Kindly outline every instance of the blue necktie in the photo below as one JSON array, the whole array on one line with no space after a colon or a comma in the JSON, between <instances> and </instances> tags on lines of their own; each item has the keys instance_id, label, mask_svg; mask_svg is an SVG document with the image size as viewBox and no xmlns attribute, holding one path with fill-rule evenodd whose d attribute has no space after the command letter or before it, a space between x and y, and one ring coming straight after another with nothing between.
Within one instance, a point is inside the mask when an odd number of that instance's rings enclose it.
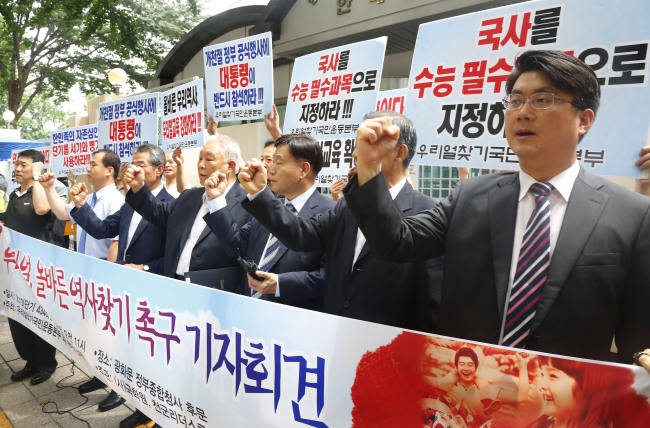
<instances>
[{"instance_id":1,"label":"blue necktie","mask_svg":"<svg viewBox=\"0 0 650 428\"><path fill-rule=\"evenodd\" d=\"M503 345L523 348L525 346L547 276L550 263L550 207L548 195L554 188L550 183L534 183L529 189L535 196L536 205L526 226L515 273L509 302L504 331Z\"/></svg>"},{"instance_id":2,"label":"blue necktie","mask_svg":"<svg viewBox=\"0 0 650 428\"><path fill-rule=\"evenodd\" d=\"M275 259L280 249L284 245L272 234L269 239L268 244L261 261L260 266L260 271L267 271L275 263ZM296 213L296 209L291 202L287 202L286 206L294 213Z\"/></svg>"},{"instance_id":3,"label":"blue necktie","mask_svg":"<svg viewBox=\"0 0 650 428\"><path fill-rule=\"evenodd\" d=\"M80 235L78 247L78 253L80 253L85 254L86 246L86 231L82 228ZM90 203L91 210L92 209L93 209L97 201L97 197L96 192L95 192Z\"/></svg>"}]
</instances>

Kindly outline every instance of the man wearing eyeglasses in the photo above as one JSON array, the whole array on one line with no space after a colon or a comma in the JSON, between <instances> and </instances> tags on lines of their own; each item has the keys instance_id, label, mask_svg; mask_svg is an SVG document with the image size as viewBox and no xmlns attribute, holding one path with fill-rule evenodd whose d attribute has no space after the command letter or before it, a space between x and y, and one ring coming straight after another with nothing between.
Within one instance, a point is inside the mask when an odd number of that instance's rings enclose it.
<instances>
[{"instance_id":1,"label":"man wearing eyeglasses","mask_svg":"<svg viewBox=\"0 0 650 428\"><path fill-rule=\"evenodd\" d=\"M390 203L390 198L379 159L395 145L400 131L386 119L366 121L357 132L358 177L347 186L345 197L374 255L385 260L407 262L445 255L445 270L437 333L454 337L577 357L631 362L634 352L647 348L650 323L647 307L650 295L650 200L583 170L577 162L576 152L579 141L591 128L599 105L600 89L594 71L578 59L557 51L529 51L521 54L506 84L505 113L506 139L519 159L521 171L495 174L465 180L437 207L403 219ZM613 338L618 350L617 357L610 353Z\"/></svg>"}]
</instances>

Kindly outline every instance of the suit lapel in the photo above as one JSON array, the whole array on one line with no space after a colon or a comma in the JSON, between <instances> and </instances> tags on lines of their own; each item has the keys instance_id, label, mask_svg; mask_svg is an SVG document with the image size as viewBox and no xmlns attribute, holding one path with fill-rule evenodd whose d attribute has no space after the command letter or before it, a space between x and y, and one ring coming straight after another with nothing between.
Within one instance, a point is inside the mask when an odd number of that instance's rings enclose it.
<instances>
[{"instance_id":1,"label":"suit lapel","mask_svg":"<svg viewBox=\"0 0 650 428\"><path fill-rule=\"evenodd\" d=\"M403 217L415 214L410 212L412 208L413 202L413 195L414 191L411 185L407 182L406 182L394 200L395 204L401 213ZM365 257L369 255L369 247L366 241L363 246L356 261L355 265ZM355 245L356 243L356 234L355 236Z\"/></svg>"},{"instance_id":2,"label":"suit lapel","mask_svg":"<svg viewBox=\"0 0 650 428\"><path fill-rule=\"evenodd\" d=\"M488 221L490 225L490 238L492 249L493 266L494 270L497 302L500 317L503 318L508 289L514 233L518 204L519 185L518 174L505 176L497 182L497 186L490 190L488 196Z\"/></svg>"},{"instance_id":3,"label":"suit lapel","mask_svg":"<svg viewBox=\"0 0 650 428\"><path fill-rule=\"evenodd\" d=\"M549 268L548 275L531 328L532 331L541 324L564 285L576 261L579 257L588 239L596 225L609 198L607 194L599 191L603 184L595 182L581 169L573 187Z\"/></svg>"},{"instance_id":4,"label":"suit lapel","mask_svg":"<svg viewBox=\"0 0 650 428\"><path fill-rule=\"evenodd\" d=\"M198 189L197 188L195 192L193 188L184 192L192 192L187 195L187 201L182 201L187 204L187 213L192 213L190 218L186 218L185 227L181 236L180 245L180 250L181 252L188 238L192 228L194 221L202 203L203 189ZM180 194L179 199L184 195Z\"/></svg>"}]
</instances>

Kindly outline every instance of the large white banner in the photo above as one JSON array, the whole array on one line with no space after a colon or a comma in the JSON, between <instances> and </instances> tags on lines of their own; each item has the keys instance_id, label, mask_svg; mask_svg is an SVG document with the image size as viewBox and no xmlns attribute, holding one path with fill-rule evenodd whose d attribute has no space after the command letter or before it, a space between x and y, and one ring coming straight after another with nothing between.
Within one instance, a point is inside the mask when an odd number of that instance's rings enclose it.
<instances>
[{"instance_id":1,"label":"large white banner","mask_svg":"<svg viewBox=\"0 0 650 428\"><path fill-rule=\"evenodd\" d=\"M136 147L141 144L146 143L158 145L159 93L150 93L142 95L99 104L99 115L98 132L100 148L112 150L119 155L121 162L129 162Z\"/></svg>"},{"instance_id":2,"label":"large white banner","mask_svg":"<svg viewBox=\"0 0 650 428\"><path fill-rule=\"evenodd\" d=\"M204 72L206 81L207 111L215 121L230 120L243 120L262 119L265 114L272 111L273 98L273 57L271 32L260 34L203 48Z\"/></svg>"},{"instance_id":3,"label":"large white banner","mask_svg":"<svg viewBox=\"0 0 650 428\"><path fill-rule=\"evenodd\" d=\"M576 360L406 331L396 328L314 312L177 281L85 256L27 237L5 227L0 238L0 313L21 322L99 378L163 427L319 427L378 426L395 427L425 426L446 427L530 426L536 421L551 421L558 416L558 406L548 400L548 376L563 376L573 380L554 387L555 401L572 399L568 410L577 409L576 426L647 427L650 422L650 376L643 368ZM460 377L469 384L465 396L458 384ZM475 358L475 367L460 366Z\"/></svg>"},{"instance_id":4,"label":"large white banner","mask_svg":"<svg viewBox=\"0 0 650 428\"><path fill-rule=\"evenodd\" d=\"M405 88L391 90L379 91L378 97L376 111L385 110L394 111L398 113L403 114L405 106L405 102L407 89Z\"/></svg>"},{"instance_id":5,"label":"large white banner","mask_svg":"<svg viewBox=\"0 0 650 428\"><path fill-rule=\"evenodd\" d=\"M504 109L500 101L505 95L505 82L519 53L531 49L549 49L566 51L584 61L594 69L599 79L602 91L601 104L593 126L578 147L578 158L586 169L597 174L620 176L640 176L640 172L634 165L641 147L646 144L650 120L650 109L644 108L650 94L648 84L648 42L650 38L650 9L646 0L627 0L616 2L601 0L576 0L568 1L540 0L460 16L420 25L410 74L405 112L416 124L418 139L418 148L413 163L507 169L518 169L518 160L507 144L504 134Z\"/></svg>"},{"instance_id":6,"label":"large white banner","mask_svg":"<svg viewBox=\"0 0 650 428\"><path fill-rule=\"evenodd\" d=\"M162 102L162 149L166 152L172 151L179 146L184 149L203 146L204 142L203 122L204 106L203 79L199 79L171 89L161 94Z\"/></svg>"},{"instance_id":7,"label":"large white banner","mask_svg":"<svg viewBox=\"0 0 650 428\"><path fill-rule=\"evenodd\" d=\"M96 124L64 129L51 132L50 137L52 146L52 171L58 176L65 176L68 172L72 172L76 175L81 174L85 174L91 160L92 153L98 149L98 127Z\"/></svg>"}]
</instances>

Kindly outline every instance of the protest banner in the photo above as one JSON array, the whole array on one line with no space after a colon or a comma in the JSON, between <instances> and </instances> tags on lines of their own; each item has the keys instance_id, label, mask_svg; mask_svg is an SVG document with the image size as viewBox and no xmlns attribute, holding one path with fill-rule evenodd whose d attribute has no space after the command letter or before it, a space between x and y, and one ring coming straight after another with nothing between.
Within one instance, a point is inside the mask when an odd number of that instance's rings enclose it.
<instances>
[{"instance_id":1,"label":"protest banner","mask_svg":"<svg viewBox=\"0 0 650 428\"><path fill-rule=\"evenodd\" d=\"M380 91L378 95L377 105L376 110L378 111L385 110L394 111L398 113L403 114L405 106L405 102L407 89L402 87L401 89L397 89L384 91Z\"/></svg>"},{"instance_id":2,"label":"protest banner","mask_svg":"<svg viewBox=\"0 0 650 428\"><path fill-rule=\"evenodd\" d=\"M52 172L57 176L64 176L69 172L76 174L85 174L91 160L92 153L98 149L98 125L83 126L54 131L50 133L52 152Z\"/></svg>"},{"instance_id":3,"label":"protest banner","mask_svg":"<svg viewBox=\"0 0 650 428\"><path fill-rule=\"evenodd\" d=\"M584 61L594 69L601 85L601 104L592 128L578 146L577 156L583 167L595 174L632 177L641 175L634 163L648 136L650 111L641 107L650 93L648 82L648 50L650 9L644 0L628 0L614 4L610 2L583 0L567 2L540 0L460 16L420 25L409 80L405 112L414 122L418 136L418 149L412 163L506 169L518 169L518 159L507 144L504 131L505 111L501 101L505 95L505 82L519 53L532 49L562 50Z\"/></svg>"},{"instance_id":4,"label":"protest banner","mask_svg":"<svg viewBox=\"0 0 650 428\"><path fill-rule=\"evenodd\" d=\"M270 31L261 34L206 47L203 49L207 110L215 121L230 120L245 120L262 119L265 114L272 111L273 98L273 62L272 39Z\"/></svg>"},{"instance_id":5,"label":"protest banner","mask_svg":"<svg viewBox=\"0 0 650 428\"><path fill-rule=\"evenodd\" d=\"M11 150L11 167L10 177L7 181L7 187L6 194L9 195L17 188L19 187L15 179L15 168L16 162L18 158L18 154L22 151L27 149L21 149L17 150ZM51 148L43 146L45 147L36 147L32 149L40 151L44 156L44 165L43 172L47 172L50 167L51 156Z\"/></svg>"},{"instance_id":6,"label":"protest banner","mask_svg":"<svg viewBox=\"0 0 650 428\"><path fill-rule=\"evenodd\" d=\"M86 256L47 244L5 228L0 238L0 312L24 324L96 376L163 427L190 426L344 427L387 426L483 427L490 426L546 426L569 415L577 426L646 427L650 421L650 375L643 368L560 357L436 336L296 308L169 279ZM549 380L560 377L566 382L549 385Z\"/></svg>"},{"instance_id":7,"label":"protest banner","mask_svg":"<svg viewBox=\"0 0 650 428\"><path fill-rule=\"evenodd\" d=\"M146 143L158 145L158 129L159 92L146 94L103 103L99 104L99 113L98 134L101 148L111 150L118 154L122 162L129 162L136 147L141 144Z\"/></svg>"},{"instance_id":8,"label":"protest banner","mask_svg":"<svg viewBox=\"0 0 650 428\"><path fill-rule=\"evenodd\" d=\"M356 146L355 141L356 130L363 121L364 115L375 110L382 70L387 37L380 37L375 39L337 47L297 58L294 63L283 129L284 133L309 134L320 142L323 152L323 167L316 181L316 186L329 186L332 182L345 177L353 165L352 154Z\"/></svg>"},{"instance_id":9,"label":"protest banner","mask_svg":"<svg viewBox=\"0 0 650 428\"><path fill-rule=\"evenodd\" d=\"M203 79L199 79L171 89L161 94L162 102L162 149L166 152L172 151L179 146L183 149L203 146L204 142L203 123L204 106Z\"/></svg>"}]
</instances>

